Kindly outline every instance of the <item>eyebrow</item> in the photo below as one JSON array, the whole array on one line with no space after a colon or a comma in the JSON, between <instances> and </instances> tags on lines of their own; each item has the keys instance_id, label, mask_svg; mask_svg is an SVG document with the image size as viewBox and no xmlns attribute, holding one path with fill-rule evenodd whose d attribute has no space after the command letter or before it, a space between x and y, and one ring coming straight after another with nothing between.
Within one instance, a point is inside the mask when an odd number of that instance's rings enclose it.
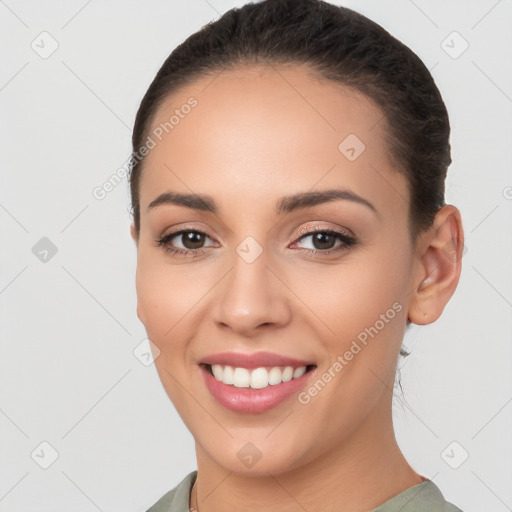
<instances>
[{"instance_id":1,"label":"eyebrow","mask_svg":"<svg viewBox=\"0 0 512 512\"><path fill-rule=\"evenodd\" d=\"M285 196L279 199L275 206L275 210L276 214L280 215L304 208L310 207L335 200L347 200L364 205L378 215L377 211L373 204L364 198L353 192L347 189L333 189L329 190L312 192L306 192ZM156 198L148 205L147 211L164 204L171 204L183 206L193 209L210 212L216 214L218 213L219 209L213 198L208 195L175 193L171 191L167 191Z\"/></svg>"}]
</instances>

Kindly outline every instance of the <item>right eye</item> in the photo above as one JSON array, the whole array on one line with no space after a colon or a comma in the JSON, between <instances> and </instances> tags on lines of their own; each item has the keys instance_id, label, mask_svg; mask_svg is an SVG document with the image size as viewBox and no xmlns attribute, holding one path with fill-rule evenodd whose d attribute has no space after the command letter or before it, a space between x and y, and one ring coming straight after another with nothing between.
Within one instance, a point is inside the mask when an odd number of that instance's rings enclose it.
<instances>
[{"instance_id":1,"label":"right eye","mask_svg":"<svg viewBox=\"0 0 512 512\"><path fill-rule=\"evenodd\" d=\"M187 256L197 256L204 253L204 244L206 239L212 240L207 234L199 230L183 229L165 235L155 240L158 246L163 247L165 251L173 254ZM181 242L181 247L175 245L172 241L176 239ZM211 245L205 247L211 247Z\"/></svg>"}]
</instances>

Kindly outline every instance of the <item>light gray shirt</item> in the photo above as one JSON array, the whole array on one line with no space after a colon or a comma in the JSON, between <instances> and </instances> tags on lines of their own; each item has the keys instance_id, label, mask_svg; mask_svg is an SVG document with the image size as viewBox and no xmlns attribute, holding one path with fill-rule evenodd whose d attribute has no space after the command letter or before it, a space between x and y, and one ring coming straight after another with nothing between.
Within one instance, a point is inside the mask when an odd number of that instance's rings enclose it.
<instances>
[{"instance_id":1,"label":"light gray shirt","mask_svg":"<svg viewBox=\"0 0 512 512\"><path fill-rule=\"evenodd\" d=\"M423 482L409 488L382 504L371 512L462 512L460 509L445 500L440 490L432 481L427 479ZM146 512L189 512L190 492L197 476L197 469L187 475L176 487L168 492L156 503Z\"/></svg>"}]
</instances>

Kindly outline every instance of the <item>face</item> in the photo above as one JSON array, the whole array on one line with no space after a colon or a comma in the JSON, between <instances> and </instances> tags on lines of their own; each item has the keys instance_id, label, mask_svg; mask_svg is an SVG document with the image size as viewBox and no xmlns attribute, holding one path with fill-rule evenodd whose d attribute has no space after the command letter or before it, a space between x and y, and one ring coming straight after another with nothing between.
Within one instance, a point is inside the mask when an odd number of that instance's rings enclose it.
<instances>
[{"instance_id":1,"label":"face","mask_svg":"<svg viewBox=\"0 0 512 512\"><path fill-rule=\"evenodd\" d=\"M367 97L337 84L312 78L301 68L258 67L202 79L172 95L158 110L149 133L155 143L146 158L140 184L141 215L136 280L139 317L155 347L156 368L167 393L195 439L198 455L232 472L260 475L282 472L312 462L321 455L340 453L355 446L355 440L374 436L391 422L390 407L397 358L404 332L416 260L408 229L409 194L406 179L392 168L383 136L383 114ZM172 129L161 129L174 114ZM255 465L246 462L250 456L260 457ZM218 379L210 374L209 367L214 364Z\"/></svg>"}]
</instances>

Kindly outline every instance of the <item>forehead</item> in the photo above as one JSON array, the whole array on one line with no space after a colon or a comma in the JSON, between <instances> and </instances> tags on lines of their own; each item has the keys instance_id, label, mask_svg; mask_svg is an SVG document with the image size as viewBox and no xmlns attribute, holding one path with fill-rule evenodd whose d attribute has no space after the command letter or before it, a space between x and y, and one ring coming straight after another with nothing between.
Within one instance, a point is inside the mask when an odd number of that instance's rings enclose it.
<instances>
[{"instance_id":1,"label":"forehead","mask_svg":"<svg viewBox=\"0 0 512 512\"><path fill-rule=\"evenodd\" d=\"M382 194L384 181L393 182L388 193L406 195L404 178L391 168L389 150L383 136L386 125L383 112L373 101L358 91L322 78L316 78L307 67L261 65L237 70L224 70L201 78L170 95L160 106L153 118L148 135L156 144L146 157L140 191L142 208L167 186L184 191L213 188L221 184L262 193L277 187L287 187L289 192L300 191L319 185L342 185L346 183L370 195Z\"/></svg>"},{"instance_id":2,"label":"forehead","mask_svg":"<svg viewBox=\"0 0 512 512\"><path fill-rule=\"evenodd\" d=\"M351 130L361 138L370 139L368 132L374 132L371 139L379 137L386 124L384 113L372 100L358 90L318 76L308 66L278 65L266 65L260 64L233 70L221 70L199 78L193 83L180 88L165 99L153 117L150 131L157 130L174 116L172 132L176 141L187 138L189 134L183 125L192 122L180 123L188 116L196 118L201 117L200 124L210 130L210 139L230 132L232 141L235 131L248 142L251 134L257 132L258 140L264 140L266 134L270 140L277 132L281 143L285 142L283 128L288 130L287 142L294 143L293 135L302 135L307 132L310 147L324 137L336 140ZM197 104L192 110L186 106L192 96ZM177 124L182 124L179 130Z\"/></svg>"}]
</instances>

